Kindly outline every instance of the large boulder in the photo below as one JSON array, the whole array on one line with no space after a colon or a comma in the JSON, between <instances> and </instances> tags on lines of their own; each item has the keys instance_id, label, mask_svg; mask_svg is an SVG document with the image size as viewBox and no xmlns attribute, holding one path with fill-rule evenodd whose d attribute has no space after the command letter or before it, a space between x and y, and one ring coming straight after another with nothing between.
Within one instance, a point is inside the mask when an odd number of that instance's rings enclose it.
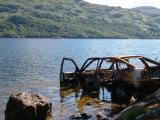
<instances>
[{"instance_id":1,"label":"large boulder","mask_svg":"<svg viewBox=\"0 0 160 120\"><path fill-rule=\"evenodd\" d=\"M46 120L50 115L51 117L51 109L52 105L46 97L40 95L25 93L16 93L11 95L8 102L6 106L5 115L5 120Z\"/></svg>"},{"instance_id":2,"label":"large boulder","mask_svg":"<svg viewBox=\"0 0 160 120\"><path fill-rule=\"evenodd\" d=\"M155 92L151 94L142 100L143 101L137 102L137 103L130 106L121 112L112 119L115 120L160 120L160 89Z\"/></svg>"}]
</instances>

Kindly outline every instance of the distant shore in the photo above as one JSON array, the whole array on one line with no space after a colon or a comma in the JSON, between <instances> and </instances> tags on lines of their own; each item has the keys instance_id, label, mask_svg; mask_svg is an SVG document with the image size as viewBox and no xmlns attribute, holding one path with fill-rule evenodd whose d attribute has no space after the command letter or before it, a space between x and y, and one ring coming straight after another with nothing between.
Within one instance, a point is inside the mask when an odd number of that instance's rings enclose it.
<instances>
[{"instance_id":1,"label":"distant shore","mask_svg":"<svg viewBox=\"0 0 160 120\"><path fill-rule=\"evenodd\" d=\"M150 40L148 39L153 40L159 40L160 38L98 38L100 37L95 38L89 37L91 38L86 38L80 37L82 38L71 37L73 38L66 37L60 38L62 37L54 37L56 38L52 37L0 37L0 39L65 39L63 40L68 39L108 39L115 40L115 39L119 40L123 39L121 40L127 39L125 40L130 39L131 39L135 40L133 39L138 40L138 39L143 40L147 39Z\"/></svg>"}]
</instances>

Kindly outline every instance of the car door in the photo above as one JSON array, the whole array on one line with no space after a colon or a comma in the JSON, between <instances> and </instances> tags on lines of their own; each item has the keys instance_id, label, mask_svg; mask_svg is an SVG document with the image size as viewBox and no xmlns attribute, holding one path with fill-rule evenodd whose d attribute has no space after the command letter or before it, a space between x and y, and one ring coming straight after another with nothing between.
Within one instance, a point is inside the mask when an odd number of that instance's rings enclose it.
<instances>
[{"instance_id":1,"label":"car door","mask_svg":"<svg viewBox=\"0 0 160 120\"><path fill-rule=\"evenodd\" d=\"M79 69L77 65L73 59L67 58L63 58L61 63L60 74L60 85L62 86L66 85L65 86L75 85L78 81L75 80L76 73L77 75L79 71Z\"/></svg>"}]
</instances>

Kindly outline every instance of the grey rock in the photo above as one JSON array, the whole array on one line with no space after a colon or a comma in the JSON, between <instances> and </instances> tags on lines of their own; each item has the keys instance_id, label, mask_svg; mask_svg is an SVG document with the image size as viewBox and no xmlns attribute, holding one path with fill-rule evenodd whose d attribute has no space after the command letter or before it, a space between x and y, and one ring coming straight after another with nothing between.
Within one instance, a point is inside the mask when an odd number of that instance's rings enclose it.
<instances>
[{"instance_id":1,"label":"grey rock","mask_svg":"<svg viewBox=\"0 0 160 120\"><path fill-rule=\"evenodd\" d=\"M87 113L76 113L72 115L71 114L70 119L88 119L92 117L92 115Z\"/></svg>"},{"instance_id":2,"label":"grey rock","mask_svg":"<svg viewBox=\"0 0 160 120\"><path fill-rule=\"evenodd\" d=\"M154 110L150 110L143 114L141 114L134 119L136 120L154 120L152 119L156 120L160 120L160 109L152 109Z\"/></svg>"},{"instance_id":3,"label":"grey rock","mask_svg":"<svg viewBox=\"0 0 160 120\"><path fill-rule=\"evenodd\" d=\"M144 110L143 112L138 114L135 119L140 120L160 120L160 112L159 107L156 106L159 105L160 101L160 89L155 92L149 95L141 101L138 102L130 106L124 110L122 111L112 119L115 120L124 120L126 116L127 115L129 114L127 113L134 113L138 111ZM151 106L152 106L152 109L148 107Z\"/></svg>"}]
</instances>

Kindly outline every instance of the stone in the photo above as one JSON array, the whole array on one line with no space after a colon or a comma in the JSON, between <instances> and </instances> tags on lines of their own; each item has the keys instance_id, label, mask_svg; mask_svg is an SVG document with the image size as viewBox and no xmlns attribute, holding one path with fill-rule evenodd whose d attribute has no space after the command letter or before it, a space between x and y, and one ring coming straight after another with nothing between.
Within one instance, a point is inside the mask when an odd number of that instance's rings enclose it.
<instances>
[{"instance_id":1,"label":"stone","mask_svg":"<svg viewBox=\"0 0 160 120\"><path fill-rule=\"evenodd\" d=\"M140 116L136 116L135 120L147 120L160 119L160 110L158 107L157 109L149 110L145 113L143 114L138 115Z\"/></svg>"},{"instance_id":2,"label":"stone","mask_svg":"<svg viewBox=\"0 0 160 120\"><path fill-rule=\"evenodd\" d=\"M124 110L122 111L111 120L125 120L127 116L128 118L130 114L131 115L135 117L134 119L141 120L154 120L152 119L157 120L159 120L160 118L160 89L155 92L149 95L145 98L142 100L130 106Z\"/></svg>"},{"instance_id":3,"label":"stone","mask_svg":"<svg viewBox=\"0 0 160 120\"><path fill-rule=\"evenodd\" d=\"M98 112L96 116L97 118L97 120L109 120L106 115L102 112Z\"/></svg>"},{"instance_id":4,"label":"stone","mask_svg":"<svg viewBox=\"0 0 160 120\"><path fill-rule=\"evenodd\" d=\"M88 119L92 117L92 115L87 113L76 113L72 115L71 114L70 119Z\"/></svg>"},{"instance_id":5,"label":"stone","mask_svg":"<svg viewBox=\"0 0 160 120\"><path fill-rule=\"evenodd\" d=\"M51 111L52 105L46 97L40 95L25 93L25 92L23 93L16 93L11 95L8 102L6 106L5 115L5 120L45 120L50 116L51 118Z\"/></svg>"}]
</instances>

